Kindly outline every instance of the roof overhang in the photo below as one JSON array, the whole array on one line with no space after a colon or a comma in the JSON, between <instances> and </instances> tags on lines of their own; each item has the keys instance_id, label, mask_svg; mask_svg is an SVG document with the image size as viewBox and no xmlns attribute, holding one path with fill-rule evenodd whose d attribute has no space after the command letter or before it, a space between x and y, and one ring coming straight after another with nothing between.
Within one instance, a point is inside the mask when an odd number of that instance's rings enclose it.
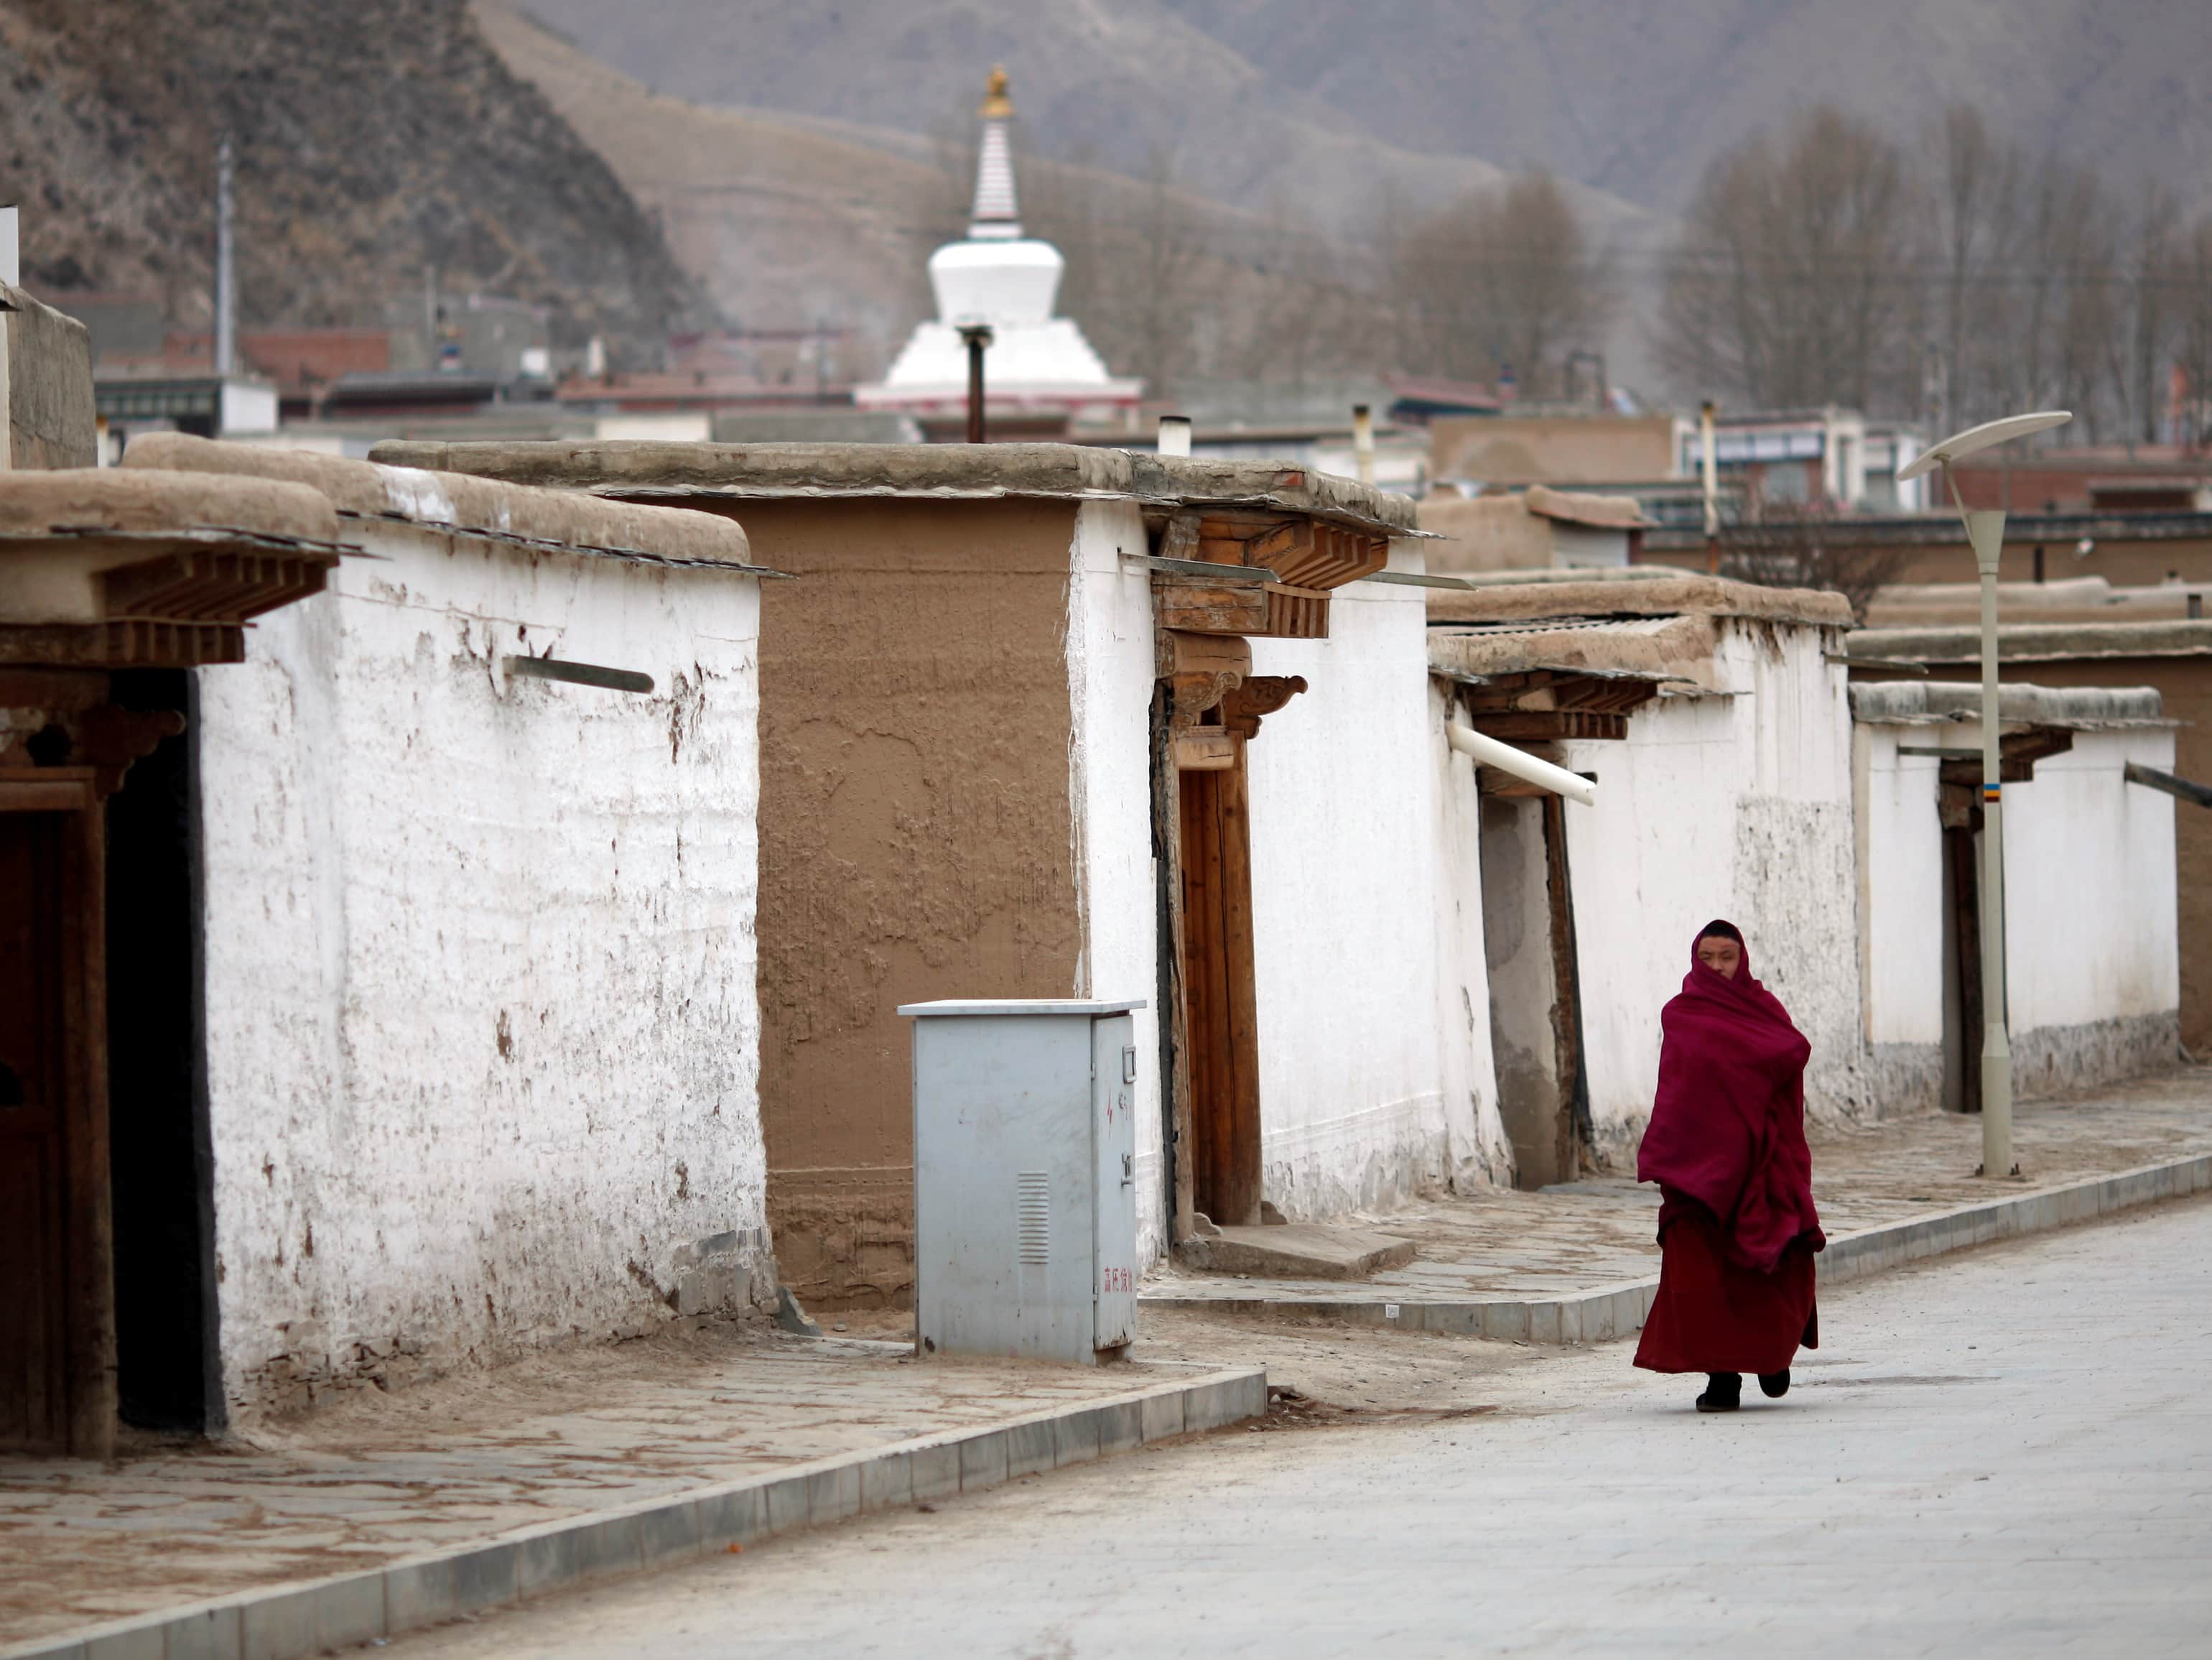
<instances>
[{"instance_id":1,"label":"roof overhang","mask_svg":"<svg viewBox=\"0 0 2212 1660\"><path fill-rule=\"evenodd\" d=\"M289 483L89 469L0 473L0 664L80 667L185 666L242 660L245 627L251 618L322 590L329 569L349 550L331 507L316 490Z\"/></svg>"}]
</instances>

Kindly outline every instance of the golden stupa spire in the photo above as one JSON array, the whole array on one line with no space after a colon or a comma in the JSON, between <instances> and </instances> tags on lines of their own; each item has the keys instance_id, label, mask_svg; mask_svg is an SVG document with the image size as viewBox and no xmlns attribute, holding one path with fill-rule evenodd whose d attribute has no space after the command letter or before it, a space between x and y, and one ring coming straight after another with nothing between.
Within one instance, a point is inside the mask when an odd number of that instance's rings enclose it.
<instances>
[{"instance_id":1,"label":"golden stupa spire","mask_svg":"<svg viewBox=\"0 0 2212 1660\"><path fill-rule=\"evenodd\" d=\"M988 76L986 96L978 112L980 117L986 119L1006 119L1015 112L1008 94L1009 77L1004 65L994 65Z\"/></svg>"}]
</instances>

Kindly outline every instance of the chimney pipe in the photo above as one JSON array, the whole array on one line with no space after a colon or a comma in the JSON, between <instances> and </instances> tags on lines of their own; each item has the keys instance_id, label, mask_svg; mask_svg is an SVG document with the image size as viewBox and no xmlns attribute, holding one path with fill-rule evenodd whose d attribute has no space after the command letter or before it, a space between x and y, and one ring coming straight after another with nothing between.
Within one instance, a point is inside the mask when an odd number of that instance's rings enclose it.
<instances>
[{"instance_id":1,"label":"chimney pipe","mask_svg":"<svg viewBox=\"0 0 2212 1660\"><path fill-rule=\"evenodd\" d=\"M988 442L985 414L984 353L993 342L994 333L988 324L962 325L957 330L968 350L968 378L965 441L972 445Z\"/></svg>"},{"instance_id":2,"label":"chimney pipe","mask_svg":"<svg viewBox=\"0 0 2212 1660\"><path fill-rule=\"evenodd\" d=\"M1700 404L1701 465L1705 532L1706 542L1708 574L1717 575L1719 565L1716 438L1716 405L1708 398Z\"/></svg>"},{"instance_id":3,"label":"chimney pipe","mask_svg":"<svg viewBox=\"0 0 2212 1660\"><path fill-rule=\"evenodd\" d=\"M235 369L236 303L233 210L233 153L231 137L226 134L218 145L216 189L216 235L215 290L214 369L217 376L228 377Z\"/></svg>"},{"instance_id":4,"label":"chimney pipe","mask_svg":"<svg viewBox=\"0 0 2212 1660\"><path fill-rule=\"evenodd\" d=\"M1374 483L1374 431L1370 405L1362 403L1352 405L1353 436L1357 477L1362 483L1370 485Z\"/></svg>"},{"instance_id":5,"label":"chimney pipe","mask_svg":"<svg viewBox=\"0 0 2212 1660\"><path fill-rule=\"evenodd\" d=\"M1188 417L1169 415L1159 417L1157 442L1157 453L1162 456L1189 456L1191 453L1192 423Z\"/></svg>"}]
</instances>

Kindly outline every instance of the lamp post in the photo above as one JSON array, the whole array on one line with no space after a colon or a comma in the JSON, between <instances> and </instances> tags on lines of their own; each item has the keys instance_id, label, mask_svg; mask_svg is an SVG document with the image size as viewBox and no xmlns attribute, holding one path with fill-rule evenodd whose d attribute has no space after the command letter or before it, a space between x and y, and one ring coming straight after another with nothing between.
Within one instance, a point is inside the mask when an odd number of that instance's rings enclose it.
<instances>
[{"instance_id":1,"label":"lamp post","mask_svg":"<svg viewBox=\"0 0 2212 1660\"><path fill-rule=\"evenodd\" d=\"M1979 1173L1991 1177L2019 1174L2010 1147L2012 1095L2005 946L1997 606L1997 581L2006 514L2001 510L1968 512L1963 504L1953 473L1953 463L1965 455L2059 426L2072 419L2070 411L2045 410L2006 417L1965 430L1937 443L1898 471L1900 483L1940 467L1975 555L1980 582L1984 830L1981 853L1980 915L1984 1034L1981 1074L1984 1159Z\"/></svg>"}]
</instances>

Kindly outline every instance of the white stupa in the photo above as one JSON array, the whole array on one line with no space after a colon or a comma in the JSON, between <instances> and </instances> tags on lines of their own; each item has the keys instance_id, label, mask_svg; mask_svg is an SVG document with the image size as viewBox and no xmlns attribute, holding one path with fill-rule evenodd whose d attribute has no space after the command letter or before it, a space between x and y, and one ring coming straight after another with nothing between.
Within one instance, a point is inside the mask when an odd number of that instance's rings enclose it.
<instances>
[{"instance_id":1,"label":"white stupa","mask_svg":"<svg viewBox=\"0 0 2212 1660\"><path fill-rule=\"evenodd\" d=\"M1034 427L1041 423L1132 422L1142 389L1141 380L1114 377L1073 320L1052 314L1065 261L1052 244L1022 235L1007 131L1013 111L1004 68L994 68L981 107L981 147L968 237L938 248L927 264L939 316L919 325L881 382L854 388L856 404L947 421L962 418L966 410L968 359L960 326L988 323L994 333L983 362L988 419Z\"/></svg>"}]
</instances>

